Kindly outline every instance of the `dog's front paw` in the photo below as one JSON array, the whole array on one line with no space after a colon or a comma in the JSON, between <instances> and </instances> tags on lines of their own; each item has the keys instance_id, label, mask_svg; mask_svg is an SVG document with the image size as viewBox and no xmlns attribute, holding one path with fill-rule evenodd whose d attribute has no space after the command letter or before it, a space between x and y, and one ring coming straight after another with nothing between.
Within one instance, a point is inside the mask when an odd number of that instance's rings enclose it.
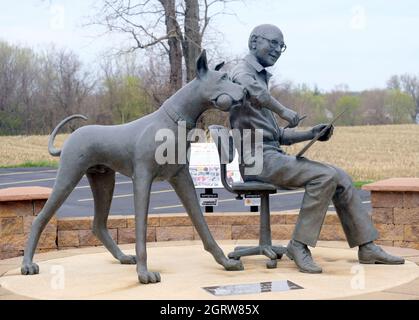
<instances>
[{"instance_id":1,"label":"dog's front paw","mask_svg":"<svg viewBox=\"0 0 419 320\"><path fill-rule=\"evenodd\" d=\"M118 260L119 260L121 264L135 264L137 263L136 256L132 255L125 255L121 256Z\"/></svg>"},{"instance_id":2,"label":"dog's front paw","mask_svg":"<svg viewBox=\"0 0 419 320\"><path fill-rule=\"evenodd\" d=\"M144 284L160 282L161 280L160 274L157 272L142 271L138 273L138 278L140 283Z\"/></svg>"},{"instance_id":3,"label":"dog's front paw","mask_svg":"<svg viewBox=\"0 0 419 320\"><path fill-rule=\"evenodd\" d=\"M228 259L224 265L224 268L228 271L240 271L244 270L244 268L242 263L240 260Z\"/></svg>"},{"instance_id":4,"label":"dog's front paw","mask_svg":"<svg viewBox=\"0 0 419 320\"><path fill-rule=\"evenodd\" d=\"M39 267L36 263L30 262L32 263L22 263L21 270L21 274L24 275L31 275L38 274L39 272Z\"/></svg>"}]
</instances>

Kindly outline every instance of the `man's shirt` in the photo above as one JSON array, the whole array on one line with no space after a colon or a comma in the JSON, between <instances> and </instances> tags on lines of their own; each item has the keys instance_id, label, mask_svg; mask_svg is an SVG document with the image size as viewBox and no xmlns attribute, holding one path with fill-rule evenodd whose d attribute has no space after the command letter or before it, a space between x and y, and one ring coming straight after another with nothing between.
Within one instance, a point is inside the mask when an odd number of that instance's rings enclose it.
<instances>
[{"instance_id":1,"label":"man's shirt","mask_svg":"<svg viewBox=\"0 0 419 320\"><path fill-rule=\"evenodd\" d=\"M252 54L248 54L233 70L231 74L233 82L241 85L246 88L250 95L250 99L247 100L246 103L235 107L230 110L230 124L233 129L250 129L254 132L254 129L263 129L263 139L265 143L280 143L282 137L283 129L279 127L272 111L264 107L271 98L268 88L268 84L269 80L272 75L262 66Z\"/></svg>"}]
</instances>

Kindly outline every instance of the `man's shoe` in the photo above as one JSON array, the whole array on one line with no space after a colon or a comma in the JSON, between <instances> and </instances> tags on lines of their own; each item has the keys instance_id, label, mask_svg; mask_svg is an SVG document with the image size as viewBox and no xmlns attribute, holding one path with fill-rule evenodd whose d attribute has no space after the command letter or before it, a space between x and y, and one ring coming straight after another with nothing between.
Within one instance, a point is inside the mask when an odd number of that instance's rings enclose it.
<instances>
[{"instance_id":1,"label":"man's shoe","mask_svg":"<svg viewBox=\"0 0 419 320\"><path fill-rule=\"evenodd\" d=\"M298 242L294 240L291 240L288 245L286 254L290 259L294 261L301 272L306 273L322 273L322 268L316 265L313 260L310 251L306 245L302 243Z\"/></svg>"},{"instance_id":2,"label":"man's shoe","mask_svg":"<svg viewBox=\"0 0 419 320\"><path fill-rule=\"evenodd\" d=\"M405 259L401 257L393 256L387 253L380 247L371 242L371 243L366 244L359 247L358 256L359 262L362 264L389 264L393 265L398 264L405 264Z\"/></svg>"}]
</instances>

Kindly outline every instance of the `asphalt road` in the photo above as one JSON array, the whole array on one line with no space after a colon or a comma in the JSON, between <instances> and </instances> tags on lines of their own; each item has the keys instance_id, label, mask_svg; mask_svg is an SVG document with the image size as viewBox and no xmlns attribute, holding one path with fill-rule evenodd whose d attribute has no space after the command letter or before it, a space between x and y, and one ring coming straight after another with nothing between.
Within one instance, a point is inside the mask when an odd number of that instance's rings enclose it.
<instances>
[{"instance_id":1,"label":"asphalt road","mask_svg":"<svg viewBox=\"0 0 419 320\"><path fill-rule=\"evenodd\" d=\"M4 188L28 186L35 186L52 187L54 183L57 170L53 168L12 168L8 169L0 169L0 189ZM76 188L58 211L57 215L60 217L77 216L88 216L93 215L93 203L92 194L86 177L83 177ZM167 182L155 182L152 187L152 191L149 209L149 214L166 213L183 213L185 211L177 196L171 187ZM115 190L110 214L117 215L133 214L133 206L132 183L130 179L117 173ZM304 190L296 190L292 191L282 191L276 194L272 195L270 199L271 211L282 211L296 209L300 208ZM245 206L243 200L236 200L234 196L223 189L214 189L214 192L219 194L219 203L217 207L214 207L214 212L244 212L249 211L249 207ZM364 206L371 211L370 198L370 192L359 190ZM197 196L205 191L202 189L197 189ZM330 206L329 210L334 210L333 206Z\"/></svg>"}]
</instances>

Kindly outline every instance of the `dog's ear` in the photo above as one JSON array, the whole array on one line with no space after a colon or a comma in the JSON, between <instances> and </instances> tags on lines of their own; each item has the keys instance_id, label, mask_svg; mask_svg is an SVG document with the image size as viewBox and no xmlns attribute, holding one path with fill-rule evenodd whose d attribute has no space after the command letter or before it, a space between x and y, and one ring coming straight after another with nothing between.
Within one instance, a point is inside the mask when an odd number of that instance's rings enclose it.
<instances>
[{"instance_id":1,"label":"dog's ear","mask_svg":"<svg viewBox=\"0 0 419 320\"><path fill-rule=\"evenodd\" d=\"M216 71L218 71L224 66L225 62L224 61L216 65L215 70Z\"/></svg>"},{"instance_id":2,"label":"dog's ear","mask_svg":"<svg viewBox=\"0 0 419 320\"><path fill-rule=\"evenodd\" d=\"M203 78L206 74L208 71L208 65L207 61L206 50L203 50L197 60L196 67L196 72L197 78Z\"/></svg>"}]
</instances>

